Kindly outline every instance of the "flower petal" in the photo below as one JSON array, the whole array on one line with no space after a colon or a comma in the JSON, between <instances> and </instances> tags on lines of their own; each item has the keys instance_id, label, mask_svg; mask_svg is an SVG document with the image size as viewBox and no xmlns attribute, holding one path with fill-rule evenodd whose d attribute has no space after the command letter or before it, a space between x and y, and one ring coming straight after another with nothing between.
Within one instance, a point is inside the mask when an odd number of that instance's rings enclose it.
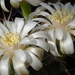
<instances>
[{"instance_id":1,"label":"flower petal","mask_svg":"<svg viewBox=\"0 0 75 75\"><path fill-rule=\"evenodd\" d=\"M41 1L39 0L25 0L31 4L31 5L36 6L40 5Z\"/></svg>"},{"instance_id":2,"label":"flower petal","mask_svg":"<svg viewBox=\"0 0 75 75\"><path fill-rule=\"evenodd\" d=\"M65 32L64 35L64 39L61 41L60 42L61 52L65 54L73 54L74 52L74 48L72 39L69 33L67 32Z\"/></svg>"},{"instance_id":3,"label":"flower petal","mask_svg":"<svg viewBox=\"0 0 75 75\"><path fill-rule=\"evenodd\" d=\"M32 63L32 59L29 53L28 52L27 48L25 51L26 56L26 60L30 65Z\"/></svg>"},{"instance_id":4,"label":"flower petal","mask_svg":"<svg viewBox=\"0 0 75 75\"><path fill-rule=\"evenodd\" d=\"M62 40L63 36L63 32L62 29L58 29L58 27L55 31L55 36L58 40Z\"/></svg>"},{"instance_id":5,"label":"flower petal","mask_svg":"<svg viewBox=\"0 0 75 75\"><path fill-rule=\"evenodd\" d=\"M41 5L47 9L52 13L55 11L52 7L47 4L42 2L42 3L39 4Z\"/></svg>"},{"instance_id":6,"label":"flower petal","mask_svg":"<svg viewBox=\"0 0 75 75\"><path fill-rule=\"evenodd\" d=\"M56 4L53 4L57 11L60 12L60 6Z\"/></svg>"},{"instance_id":7,"label":"flower petal","mask_svg":"<svg viewBox=\"0 0 75 75\"><path fill-rule=\"evenodd\" d=\"M14 7L17 8L19 8L19 2L15 0L10 0L10 4Z\"/></svg>"},{"instance_id":8,"label":"flower petal","mask_svg":"<svg viewBox=\"0 0 75 75\"><path fill-rule=\"evenodd\" d=\"M48 20L47 20L43 18L35 18L31 20L42 22L47 23L51 24L50 23Z\"/></svg>"},{"instance_id":9,"label":"flower petal","mask_svg":"<svg viewBox=\"0 0 75 75\"><path fill-rule=\"evenodd\" d=\"M48 40L48 41L50 48L50 52L54 54L53 55L57 56L61 56L60 55L58 52L56 45L56 39L54 35L54 29L50 30L49 30L48 34L50 38L50 40ZM52 50L52 51L51 52L51 50Z\"/></svg>"},{"instance_id":10,"label":"flower petal","mask_svg":"<svg viewBox=\"0 0 75 75\"><path fill-rule=\"evenodd\" d=\"M4 36L5 35L3 31L0 29L0 36Z\"/></svg>"},{"instance_id":11,"label":"flower petal","mask_svg":"<svg viewBox=\"0 0 75 75\"><path fill-rule=\"evenodd\" d=\"M35 15L38 15L47 16L45 17L49 16L51 15L49 13L44 11L41 11L37 14Z\"/></svg>"},{"instance_id":12,"label":"flower petal","mask_svg":"<svg viewBox=\"0 0 75 75\"><path fill-rule=\"evenodd\" d=\"M13 32L13 22L9 21L6 21L5 19L4 23L8 28L10 31L11 32Z\"/></svg>"},{"instance_id":13,"label":"flower petal","mask_svg":"<svg viewBox=\"0 0 75 75\"><path fill-rule=\"evenodd\" d=\"M29 38L26 37L22 40L21 41L19 44L27 44L29 42Z\"/></svg>"},{"instance_id":14,"label":"flower petal","mask_svg":"<svg viewBox=\"0 0 75 75\"><path fill-rule=\"evenodd\" d=\"M17 33L20 33L24 25L24 18L15 18L15 23L17 26Z\"/></svg>"},{"instance_id":15,"label":"flower petal","mask_svg":"<svg viewBox=\"0 0 75 75\"><path fill-rule=\"evenodd\" d=\"M47 43L42 39L35 39L37 43L33 45L36 45L42 48L47 51L49 50L49 46L48 43Z\"/></svg>"},{"instance_id":16,"label":"flower petal","mask_svg":"<svg viewBox=\"0 0 75 75\"><path fill-rule=\"evenodd\" d=\"M37 31L39 32L36 32L30 35L29 37L33 36L31 37L35 38L44 38L48 39L49 38L46 32L42 31Z\"/></svg>"},{"instance_id":17,"label":"flower petal","mask_svg":"<svg viewBox=\"0 0 75 75\"><path fill-rule=\"evenodd\" d=\"M75 30L70 30L69 32L73 34L75 37Z\"/></svg>"},{"instance_id":18,"label":"flower petal","mask_svg":"<svg viewBox=\"0 0 75 75\"><path fill-rule=\"evenodd\" d=\"M3 30L5 34L8 30L1 22L0 24L0 29L2 29L2 32Z\"/></svg>"},{"instance_id":19,"label":"flower petal","mask_svg":"<svg viewBox=\"0 0 75 75\"><path fill-rule=\"evenodd\" d=\"M17 49L19 50L15 50L14 53L18 61L22 62L23 64L26 60L26 56L23 50L21 49Z\"/></svg>"},{"instance_id":20,"label":"flower petal","mask_svg":"<svg viewBox=\"0 0 75 75\"><path fill-rule=\"evenodd\" d=\"M23 37L26 36L28 33L30 31L36 26L37 22L32 22L34 21L29 20L25 25L22 32L21 37L21 38L25 38Z\"/></svg>"},{"instance_id":21,"label":"flower petal","mask_svg":"<svg viewBox=\"0 0 75 75\"><path fill-rule=\"evenodd\" d=\"M32 47L25 48L27 49L24 51L28 51L33 53L38 56L40 60L42 60L44 55L44 50L38 47L36 47L32 46Z\"/></svg>"},{"instance_id":22,"label":"flower petal","mask_svg":"<svg viewBox=\"0 0 75 75\"><path fill-rule=\"evenodd\" d=\"M40 70L38 69L42 68L42 66L43 66L41 62L33 53L29 52L28 52L32 58L32 63L30 64L34 70Z\"/></svg>"},{"instance_id":23,"label":"flower petal","mask_svg":"<svg viewBox=\"0 0 75 75\"><path fill-rule=\"evenodd\" d=\"M24 63L19 62L14 56L12 59L13 62L13 66L15 70L18 75L29 75L28 69L27 71L25 64L24 66Z\"/></svg>"},{"instance_id":24,"label":"flower petal","mask_svg":"<svg viewBox=\"0 0 75 75\"><path fill-rule=\"evenodd\" d=\"M0 4L3 10L7 12L9 12L9 11L5 6L5 0L0 0Z\"/></svg>"},{"instance_id":25,"label":"flower petal","mask_svg":"<svg viewBox=\"0 0 75 75\"><path fill-rule=\"evenodd\" d=\"M1 59L1 63L0 67L1 75L9 75L9 56L6 55L2 57L4 58Z\"/></svg>"},{"instance_id":26,"label":"flower petal","mask_svg":"<svg viewBox=\"0 0 75 75\"><path fill-rule=\"evenodd\" d=\"M70 5L70 1L68 4L67 2L64 6L64 10L68 9Z\"/></svg>"},{"instance_id":27,"label":"flower petal","mask_svg":"<svg viewBox=\"0 0 75 75\"><path fill-rule=\"evenodd\" d=\"M3 54L4 50L0 49L0 56Z\"/></svg>"},{"instance_id":28,"label":"flower petal","mask_svg":"<svg viewBox=\"0 0 75 75\"><path fill-rule=\"evenodd\" d=\"M70 28L75 28L75 19L66 26L70 26Z\"/></svg>"}]
</instances>

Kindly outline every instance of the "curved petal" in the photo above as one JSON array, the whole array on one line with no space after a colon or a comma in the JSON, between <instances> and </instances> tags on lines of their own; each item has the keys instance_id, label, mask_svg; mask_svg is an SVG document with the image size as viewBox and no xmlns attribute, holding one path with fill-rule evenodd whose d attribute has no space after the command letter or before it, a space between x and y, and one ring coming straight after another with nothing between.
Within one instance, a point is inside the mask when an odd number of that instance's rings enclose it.
<instances>
[{"instance_id":1,"label":"curved petal","mask_svg":"<svg viewBox=\"0 0 75 75\"><path fill-rule=\"evenodd\" d=\"M31 4L31 5L36 6L40 5L41 1L39 0L25 0Z\"/></svg>"},{"instance_id":2,"label":"curved petal","mask_svg":"<svg viewBox=\"0 0 75 75\"><path fill-rule=\"evenodd\" d=\"M19 8L19 2L15 0L10 0L10 4L14 7L17 8Z\"/></svg>"},{"instance_id":3,"label":"curved petal","mask_svg":"<svg viewBox=\"0 0 75 75\"><path fill-rule=\"evenodd\" d=\"M70 30L69 32L73 34L75 37L75 30Z\"/></svg>"},{"instance_id":4,"label":"curved petal","mask_svg":"<svg viewBox=\"0 0 75 75\"><path fill-rule=\"evenodd\" d=\"M12 59L13 62L13 66L15 70L18 75L29 75L29 71L27 70L25 65L24 64L24 63L19 62L14 56Z\"/></svg>"},{"instance_id":5,"label":"curved petal","mask_svg":"<svg viewBox=\"0 0 75 75\"><path fill-rule=\"evenodd\" d=\"M56 43L56 39L54 35L54 29L50 30L49 30L48 34L50 38L50 40L48 40L49 46L50 46L50 50L53 50L50 52L54 54L52 55L58 56L60 56L60 53L59 55L56 45L55 41ZM55 54L56 54L57 55L55 55Z\"/></svg>"},{"instance_id":6,"label":"curved petal","mask_svg":"<svg viewBox=\"0 0 75 75\"><path fill-rule=\"evenodd\" d=\"M19 44L27 44L29 42L29 38L26 37L22 40L21 41Z\"/></svg>"},{"instance_id":7,"label":"curved petal","mask_svg":"<svg viewBox=\"0 0 75 75\"><path fill-rule=\"evenodd\" d=\"M9 75L9 56L6 55L2 57L4 58L1 59L1 63L0 67L1 75Z\"/></svg>"},{"instance_id":8,"label":"curved petal","mask_svg":"<svg viewBox=\"0 0 75 75\"><path fill-rule=\"evenodd\" d=\"M33 36L31 37L35 38L44 38L49 39L49 38L46 32L42 31L37 31L39 32L36 32L30 35L29 37Z\"/></svg>"},{"instance_id":9,"label":"curved petal","mask_svg":"<svg viewBox=\"0 0 75 75\"><path fill-rule=\"evenodd\" d=\"M49 13L44 11L41 11L37 14L35 15L38 15L47 16L45 17L49 16L51 15Z\"/></svg>"},{"instance_id":10,"label":"curved petal","mask_svg":"<svg viewBox=\"0 0 75 75\"><path fill-rule=\"evenodd\" d=\"M43 11L45 8L41 6L37 7L39 8L36 8L35 12L33 12L29 14L28 18L31 19L41 11ZM34 14L35 14L35 15L34 16Z\"/></svg>"},{"instance_id":11,"label":"curved petal","mask_svg":"<svg viewBox=\"0 0 75 75\"><path fill-rule=\"evenodd\" d=\"M43 2L39 4L41 5L47 9L52 13L55 11L52 7L47 4Z\"/></svg>"},{"instance_id":12,"label":"curved petal","mask_svg":"<svg viewBox=\"0 0 75 75\"><path fill-rule=\"evenodd\" d=\"M60 13L60 6L56 4L53 4L57 11Z\"/></svg>"},{"instance_id":13,"label":"curved petal","mask_svg":"<svg viewBox=\"0 0 75 75\"><path fill-rule=\"evenodd\" d=\"M60 55L55 52L56 51L51 50L50 49L50 53L55 56L59 56Z\"/></svg>"},{"instance_id":14,"label":"curved petal","mask_svg":"<svg viewBox=\"0 0 75 75\"><path fill-rule=\"evenodd\" d=\"M23 50L21 49L17 49L19 50L15 50L14 53L16 57L17 60L23 63L26 61L26 56Z\"/></svg>"},{"instance_id":15,"label":"curved petal","mask_svg":"<svg viewBox=\"0 0 75 75\"><path fill-rule=\"evenodd\" d=\"M0 49L0 56L3 54L4 50Z\"/></svg>"},{"instance_id":16,"label":"curved petal","mask_svg":"<svg viewBox=\"0 0 75 75\"><path fill-rule=\"evenodd\" d=\"M49 47L48 42L47 44L44 40L40 39L35 39L37 43L35 44L33 44L42 48L47 51L49 51Z\"/></svg>"},{"instance_id":17,"label":"curved petal","mask_svg":"<svg viewBox=\"0 0 75 75\"><path fill-rule=\"evenodd\" d=\"M24 18L15 18L15 23L17 27L17 33L20 33L24 25Z\"/></svg>"},{"instance_id":18,"label":"curved petal","mask_svg":"<svg viewBox=\"0 0 75 75\"><path fill-rule=\"evenodd\" d=\"M9 21L6 21L5 19L4 23L8 28L10 31L11 32L13 32L13 22Z\"/></svg>"},{"instance_id":19,"label":"curved petal","mask_svg":"<svg viewBox=\"0 0 75 75\"><path fill-rule=\"evenodd\" d=\"M63 10L64 6L65 5L60 2L55 3L59 5L60 5L62 10Z\"/></svg>"},{"instance_id":20,"label":"curved petal","mask_svg":"<svg viewBox=\"0 0 75 75\"><path fill-rule=\"evenodd\" d=\"M30 64L34 70L40 70L38 69L42 68L42 66L43 66L41 62L33 53L29 52L28 52L32 58L32 63Z\"/></svg>"},{"instance_id":21,"label":"curved petal","mask_svg":"<svg viewBox=\"0 0 75 75\"><path fill-rule=\"evenodd\" d=\"M64 37L62 41L60 41L61 52L65 54L73 54L74 52L74 48L72 39L69 33L67 32L65 32L64 35Z\"/></svg>"},{"instance_id":22,"label":"curved petal","mask_svg":"<svg viewBox=\"0 0 75 75\"><path fill-rule=\"evenodd\" d=\"M4 33L5 33L9 30L1 23L0 24L0 30L1 28Z\"/></svg>"},{"instance_id":23,"label":"curved petal","mask_svg":"<svg viewBox=\"0 0 75 75\"><path fill-rule=\"evenodd\" d=\"M42 22L50 24L51 23L47 20L43 18L35 18L31 20Z\"/></svg>"},{"instance_id":24,"label":"curved petal","mask_svg":"<svg viewBox=\"0 0 75 75\"><path fill-rule=\"evenodd\" d=\"M58 29L58 27L55 31L55 35L56 39L61 40L62 40L63 36L63 32L62 29Z\"/></svg>"},{"instance_id":25,"label":"curved petal","mask_svg":"<svg viewBox=\"0 0 75 75\"><path fill-rule=\"evenodd\" d=\"M70 5L70 1L68 4L67 2L64 6L64 10L68 9Z\"/></svg>"},{"instance_id":26,"label":"curved petal","mask_svg":"<svg viewBox=\"0 0 75 75\"><path fill-rule=\"evenodd\" d=\"M28 52L27 48L25 51L26 56L26 60L30 65L32 63L32 59L29 53Z\"/></svg>"},{"instance_id":27,"label":"curved petal","mask_svg":"<svg viewBox=\"0 0 75 75\"><path fill-rule=\"evenodd\" d=\"M4 36L5 35L3 31L0 29L0 36Z\"/></svg>"},{"instance_id":28,"label":"curved petal","mask_svg":"<svg viewBox=\"0 0 75 75\"><path fill-rule=\"evenodd\" d=\"M3 10L7 12L9 12L9 11L5 6L5 0L0 0L0 4Z\"/></svg>"},{"instance_id":29,"label":"curved petal","mask_svg":"<svg viewBox=\"0 0 75 75\"><path fill-rule=\"evenodd\" d=\"M44 55L44 50L38 47L36 47L32 46L32 47L25 48L27 49L24 51L29 51L33 53L38 56L40 60L42 60Z\"/></svg>"},{"instance_id":30,"label":"curved petal","mask_svg":"<svg viewBox=\"0 0 75 75\"><path fill-rule=\"evenodd\" d=\"M66 26L70 26L70 28L75 28L75 19Z\"/></svg>"},{"instance_id":31,"label":"curved petal","mask_svg":"<svg viewBox=\"0 0 75 75\"><path fill-rule=\"evenodd\" d=\"M22 32L21 37L22 38L24 38L28 33L30 31L37 25L37 22L32 22L34 21L29 20L25 25Z\"/></svg>"}]
</instances>

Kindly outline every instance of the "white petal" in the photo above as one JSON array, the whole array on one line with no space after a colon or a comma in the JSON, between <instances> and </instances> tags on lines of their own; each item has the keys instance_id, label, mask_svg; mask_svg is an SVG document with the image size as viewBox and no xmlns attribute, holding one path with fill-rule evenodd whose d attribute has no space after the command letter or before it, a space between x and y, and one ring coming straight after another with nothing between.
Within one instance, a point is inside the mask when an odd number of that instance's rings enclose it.
<instances>
[{"instance_id":1,"label":"white petal","mask_svg":"<svg viewBox=\"0 0 75 75\"><path fill-rule=\"evenodd\" d=\"M15 23L17 26L17 32L20 33L24 25L24 18L15 18Z\"/></svg>"},{"instance_id":2,"label":"white petal","mask_svg":"<svg viewBox=\"0 0 75 75\"><path fill-rule=\"evenodd\" d=\"M9 21L6 21L5 19L4 23L8 28L10 31L11 32L13 32L13 22Z\"/></svg>"},{"instance_id":3,"label":"white petal","mask_svg":"<svg viewBox=\"0 0 75 75\"><path fill-rule=\"evenodd\" d=\"M0 49L0 56L3 54L4 50Z\"/></svg>"},{"instance_id":4,"label":"white petal","mask_svg":"<svg viewBox=\"0 0 75 75\"><path fill-rule=\"evenodd\" d=\"M13 66L15 70L18 75L29 75L29 73L27 69L26 68L25 64L20 62L14 57L12 59L13 62Z\"/></svg>"},{"instance_id":5,"label":"white petal","mask_svg":"<svg viewBox=\"0 0 75 75\"><path fill-rule=\"evenodd\" d=\"M42 60L44 55L44 50L41 48L32 46L25 49L27 50L24 51L28 52L27 51L31 52L37 56L40 60Z\"/></svg>"},{"instance_id":6,"label":"white petal","mask_svg":"<svg viewBox=\"0 0 75 75\"><path fill-rule=\"evenodd\" d=\"M44 11L41 11L37 14L35 15L38 15L47 16L45 17L49 16L51 15L49 13Z\"/></svg>"},{"instance_id":7,"label":"white petal","mask_svg":"<svg viewBox=\"0 0 75 75\"><path fill-rule=\"evenodd\" d=\"M18 8L19 6L19 2L15 0L10 0L10 3L13 7Z\"/></svg>"},{"instance_id":8,"label":"white petal","mask_svg":"<svg viewBox=\"0 0 75 75\"><path fill-rule=\"evenodd\" d=\"M19 44L27 44L29 42L29 38L25 37Z\"/></svg>"},{"instance_id":9,"label":"white petal","mask_svg":"<svg viewBox=\"0 0 75 75\"><path fill-rule=\"evenodd\" d=\"M44 38L48 39L49 38L46 32L42 31L37 31L39 32L36 32L30 35L29 37L33 36L31 37L35 38Z\"/></svg>"},{"instance_id":10,"label":"white petal","mask_svg":"<svg viewBox=\"0 0 75 75\"><path fill-rule=\"evenodd\" d=\"M54 56L59 56L59 53L58 55L55 51L51 50L50 49L50 53Z\"/></svg>"},{"instance_id":11,"label":"white petal","mask_svg":"<svg viewBox=\"0 0 75 75\"><path fill-rule=\"evenodd\" d=\"M26 60L26 56L23 50L21 49L17 49L19 50L15 50L14 53L18 61L22 62L23 64Z\"/></svg>"},{"instance_id":12,"label":"white petal","mask_svg":"<svg viewBox=\"0 0 75 75\"><path fill-rule=\"evenodd\" d=\"M51 54L52 52L54 56L54 50L56 55L56 56L60 56L60 54L58 52L56 45L56 39L54 33L54 29L50 30L49 29L48 35L49 33L50 40L48 41L50 48L51 51L52 49Z\"/></svg>"},{"instance_id":13,"label":"white petal","mask_svg":"<svg viewBox=\"0 0 75 75\"><path fill-rule=\"evenodd\" d=\"M60 8L59 5L55 4L53 4L57 11L60 12Z\"/></svg>"},{"instance_id":14,"label":"white petal","mask_svg":"<svg viewBox=\"0 0 75 75\"><path fill-rule=\"evenodd\" d=\"M2 57L4 58L1 59L1 66L0 67L1 75L9 75L9 56L6 55Z\"/></svg>"},{"instance_id":15,"label":"white petal","mask_svg":"<svg viewBox=\"0 0 75 75\"><path fill-rule=\"evenodd\" d=\"M55 32L55 36L58 40L62 40L63 36L63 32L62 29L56 29Z\"/></svg>"},{"instance_id":16,"label":"white petal","mask_svg":"<svg viewBox=\"0 0 75 75\"><path fill-rule=\"evenodd\" d=\"M30 64L34 70L40 70L38 69L42 68L42 66L43 66L41 62L33 53L29 52L29 53L32 58L32 63Z\"/></svg>"},{"instance_id":17,"label":"white petal","mask_svg":"<svg viewBox=\"0 0 75 75\"><path fill-rule=\"evenodd\" d=\"M41 2L40 0L25 0L28 2L32 5L34 6L38 6Z\"/></svg>"},{"instance_id":18,"label":"white petal","mask_svg":"<svg viewBox=\"0 0 75 75\"><path fill-rule=\"evenodd\" d=\"M42 48L47 51L49 50L49 47L48 42L47 44L44 40L40 39L35 39L37 43L34 45L36 45Z\"/></svg>"},{"instance_id":19,"label":"white petal","mask_svg":"<svg viewBox=\"0 0 75 75\"><path fill-rule=\"evenodd\" d=\"M0 0L0 4L3 10L7 12L9 12L9 11L5 6L5 0Z\"/></svg>"},{"instance_id":20,"label":"white petal","mask_svg":"<svg viewBox=\"0 0 75 75\"><path fill-rule=\"evenodd\" d=\"M8 30L2 23L0 23L0 27L2 30L2 32L3 30L5 34Z\"/></svg>"},{"instance_id":21,"label":"white petal","mask_svg":"<svg viewBox=\"0 0 75 75\"><path fill-rule=\"evenodd\" d=\"M75 28L75 19L66 26L70 26L70 28Z\"/></svg>"},{"instance_id":22,"label":"white petal","mask_svg":"<svg viewBox=\"0 0 75 75\"><path fill-rule=\"evenodd\" d=\"M71 10L71 12L75 12L75 3Z\"/></svg>"},{"instance_id":23,"label":"white petal","mask_svg":"<svg viewBox=\"0 0 75 75\"><path fill-rule=\"evenodd\" d=\"M5 35L3 31L0 29L0 36L4 36Z\"/></svg>"},{"instance_id":24,"label":"white petal","mask_svg":"<svg viewBox=\"0 0 75 75\"><path fill-rule=\"evenodd\" d=\"M47 4L42 2L42 3L39 4L41 5L47 9L52 13L55 11L52 7Z\"/></svg>"},{"instance_id":25,"label":"white petal","mask_svg":"<svg viewBox=\"0 0 75 75\"><path fill-rule=\"evenodd\" d=\"M67 2L64 6L64 10L68 9L70 5L70 1L68 4Z\"/></svg>"},{"instance_id":26,"label":"white petal","mask_svg":"<svg viewBox=\"0 0 75 75\"><path fill-rule=\"evenodd\" d=\"M25 51L26 56L26 60L30 65L32 63L32 59L30 55L26 49Z\"/></svg>"},{"instance_id":27,"label":"white petal","mask_svg":"<svg viewBox=\"0 0 75 75\"><path fill-rule=\"evenodd\" d=\"M60 2L55 3L59 5L60 5L62 10L63 10L64 6L65 5Z\"/></svg>"},{"instance_id":28,"label":"white petal","mask_svg":"<svg viewBox=\"0 0 75 75\"><path fill-rule=\"evenodd\" d=\"M25 25L22 32L21 38L24 38L24 35L25 37L28 33L30 31L36 26L37 22L34 22L29 20Z\"/></svg>"},{"instance_id":29,"label":"white petal","mask_svg":"<svg viewBox=\"0 0 75 75\"><path fill-rule=\"evenodd\" d=\"M75 37L75 30L70 30L69 32L73 34Z\"/></svg>"},{"instance_id":30,"label":"white petal","mask_svg":"<svg viewBox=\"0 0 75 75\"><path fill-rule=\"evenodd\" d=\"M74 48L72 39L69 33L67 32L65 33L64 34L64 39L61 41L60 42L61 51L65 53L66 54L73 54L74 52Z\"/></svg>"},{"instance_id":31,"label":"white petal","mask_svg":"<svg viewBox=\"0 0 75 75\"><path fill-rule=\"evenodd\" d=\"M31 20L42 22L47 23L51 24L50 23L48 20L47 20L43 18L35 18Z\"/></svg>"}]
</instances>

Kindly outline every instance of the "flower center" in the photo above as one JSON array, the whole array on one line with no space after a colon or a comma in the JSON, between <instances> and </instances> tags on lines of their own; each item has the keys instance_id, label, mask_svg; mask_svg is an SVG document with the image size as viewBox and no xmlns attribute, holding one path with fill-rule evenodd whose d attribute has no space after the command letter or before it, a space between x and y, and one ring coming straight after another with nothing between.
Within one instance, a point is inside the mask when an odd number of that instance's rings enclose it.
<instances>
[{"instance_id":1,"label":"flower center","mask_svg":"<svg viewBox=\"0 0 75 75\"><path fill-rule=\"evenodd\" d=\"M16 32L15 32L12 34L11 32L7 32L6 35L2 36L1 40L2 44L4 44L6 46L12 46L18 43L19 41L19 37L18 37Z\"/></svg>"},{"instance_id":2,"label":"flower center","mask_svg":"<svg viewBox=\"0 0 75 75\"><path fill-rule=\"evenodd\" d=\"M51 14L50 16L53 22L54 21L58 23L63 24L65 22L67 22L73 18L73 14L72 13L69 9L65 10L61 10L61 12L59 8L59 11L53 12L52 16Z\"/></svg>"}]
</instances>

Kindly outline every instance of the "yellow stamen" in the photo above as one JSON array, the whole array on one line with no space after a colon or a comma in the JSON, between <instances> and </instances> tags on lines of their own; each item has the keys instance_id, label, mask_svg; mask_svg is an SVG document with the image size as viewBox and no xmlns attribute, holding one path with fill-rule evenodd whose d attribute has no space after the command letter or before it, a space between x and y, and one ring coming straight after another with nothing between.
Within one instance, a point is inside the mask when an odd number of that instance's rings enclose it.
<instances>
[{"instance_id":1,"label":"yellow stamen","mask_svg":"<svg viewBox=\"0 0 75 75\"><path fill-rule=\"evenodd\" d=\"M50 16L52 20L53 21L57 22L61 24L70 20L73 18L73 15L69 9L65 10L61 10L60 12L60 9L58 13L58 11L55 12L51 15Z\"/></svg>"},{"instance_id":2,"label":"yellow stamen","mask_svg":"<svg viewBox=\"0 0 75 75\"><path fill-rule=\"evenodd\" d=\"M19 41L19 37L18 37L16 32L15 32L12 34L11 32L7 32L6 35L2 36L1 40L2 44L6 45L7 46L12 46L18 43Z\"/></svg>"}]
</instances>

